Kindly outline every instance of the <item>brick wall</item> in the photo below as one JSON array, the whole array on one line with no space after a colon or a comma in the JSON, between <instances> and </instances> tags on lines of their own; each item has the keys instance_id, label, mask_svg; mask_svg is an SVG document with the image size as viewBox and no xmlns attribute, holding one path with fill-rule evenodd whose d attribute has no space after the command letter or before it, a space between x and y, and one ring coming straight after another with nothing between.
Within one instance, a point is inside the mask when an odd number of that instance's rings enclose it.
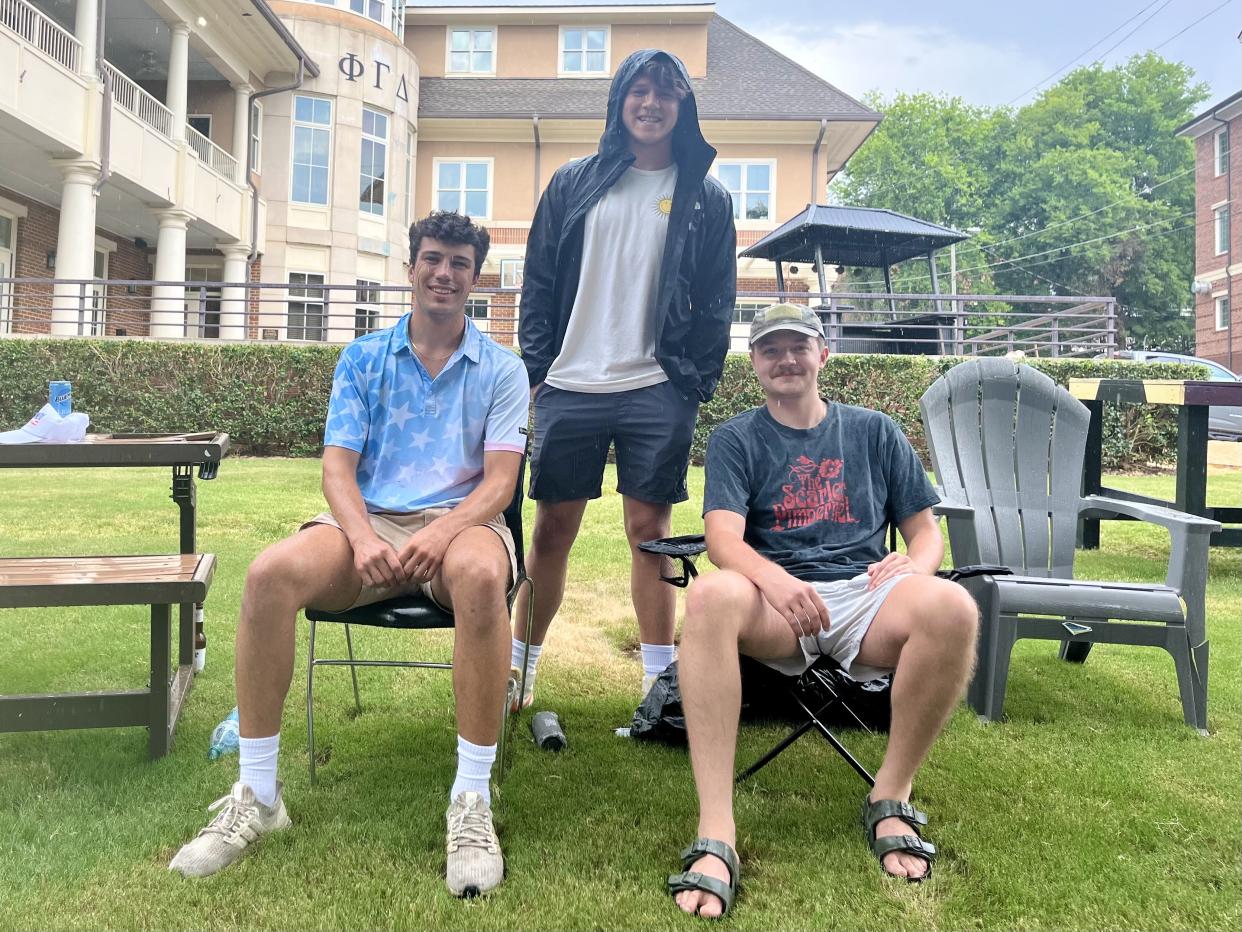
<instances>
[{"instance_id":1,"label":"brick wall","mask_svg":"<svg viewBox=\"0 0 1242 932\"><path fill-rule=\"evenodd\" d=\"M1227 199L1231 204L1230 247L1233 267L1242 264L1242 117L1231 120L1229 125L1230 149L1228 173L1218 176L1215 172L1216 129L1212 129L1195 139L1196 194L1195 231L1195 279L1205 281L1213 274L1218 275L1226 269L1230 254L1216 255L1214 206ZM1242 286L1242 275L1235 274L1231 277L1217 278L1212 281L1212 293L1195 296L1196 326L1196 354L1232 367L1236 371L1242 367ZM1215 298L1231 294L1230 329L1221 331L1216 330ZM1232 349L1228 344L1232 335Z\"/></svg>"}]
</instances>

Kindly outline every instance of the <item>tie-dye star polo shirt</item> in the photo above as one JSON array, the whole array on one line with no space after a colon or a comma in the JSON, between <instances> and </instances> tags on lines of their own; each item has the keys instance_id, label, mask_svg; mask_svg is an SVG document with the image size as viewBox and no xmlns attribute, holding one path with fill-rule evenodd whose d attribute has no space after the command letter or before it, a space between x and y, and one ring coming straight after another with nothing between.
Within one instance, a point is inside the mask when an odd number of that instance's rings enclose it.
<instances>
[{"instance_id":1,"label":"tie-dye star polo shirt","mask_svg":"<svg viewBox=\"0 0 1242 932\"><path fill-rule=\"evenodd\" d=\"M393 327L362 336L345 347L336 366L325 429L324 445L342 447L360 453L356 479L369 512L407 512L457 505L481 482L485 451L524 451L530 389L524 365L514 353L482 335L468 318L461 344L433 380L410 345L408 312Z\"/></svg>"}]
</instances>

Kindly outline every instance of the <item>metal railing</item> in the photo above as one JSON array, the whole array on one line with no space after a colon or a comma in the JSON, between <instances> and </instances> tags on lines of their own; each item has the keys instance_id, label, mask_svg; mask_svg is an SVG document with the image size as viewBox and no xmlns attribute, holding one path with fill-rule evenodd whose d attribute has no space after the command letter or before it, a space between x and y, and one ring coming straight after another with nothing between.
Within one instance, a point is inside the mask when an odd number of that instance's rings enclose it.
<instances>
[{"instance_id":1,"label":"metal railing","mask_svg":"<svg viewBox=\"0 0 1242 932\"><path fill-rule=\"evenodd\" d=\"M393 325L412 305L413 295L409 285L331 284L308 274L289 284L196 281L0 279L0 295L9 305L0 309L0 320L8 321L9 335L83 335L236 341L347 342L370 331ZM731 349L745 352L750 323L756 308L783 301L811 305L824 323L829 348L834 352L980 356L1018 352L1035 357L1114 356L1120 342L1116 300L1109 297L1017 296L778 292L740 292L733 314ZM466 310L480 330L507 345L516 342L520 293L516 288L477 288L471 295Z\"/></svg>"},{"instance_id":2,"label":"metal railing","mask_svg":"<svg viewBox=\"0 0 1242 932\"><path fill-rule=\"evenodd\" d=\"M111 76L113 97L116 103L136 116L143 122L168 138L172 139L173 123L173 113L155 98L118 70L110 63L105 61L102 68Z\"/></svg>"},{"instance_id":3,"label":"metal railing","mask_svg":"<svg viewBox=\"0 0 1242 932\"><path fill-rule=\"evenodd\" d=\"M0 0L0 26L4 26L57 62L74 73L78 71L81 49L80 43L74 35L56 23L25 0Z\"/></svg>"},{"instance_id":4,"label":"metal railing","mask_svg":"<svg viewBox=\"0 0 1242 932\"><path fill-rule=\"evenodd\" d=\"M236 182L238 178L238 162L233 156L215 144L206 136L187 124L186 129L186 139L191 150L198 158L202 162L217 173L229 180Z\"/></svg>"}]
</instances>

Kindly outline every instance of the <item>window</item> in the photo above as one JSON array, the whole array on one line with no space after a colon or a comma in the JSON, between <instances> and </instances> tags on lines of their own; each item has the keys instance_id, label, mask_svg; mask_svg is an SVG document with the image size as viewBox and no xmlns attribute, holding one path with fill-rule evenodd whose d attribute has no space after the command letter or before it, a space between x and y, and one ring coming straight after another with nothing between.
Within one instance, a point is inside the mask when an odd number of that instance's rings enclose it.
<instances>
[{"instance_id":1,"label":"window","mask_svg":"<svg viewBox=\"0 0 1242 932\"><path fill-rule=\"evenodd\" d=\"M350 7L352 11L366 16L376 22L384 23L386 18L385 13L387 4L382 0L350 0Z\"/></svg>"},{"instance_id":2,"label":"window","mask_svg":"<svg viewBox=\"0 0 1242 932\"><path fill-rule=\"evenodd\" d=\"M96 248L94 255L93 276L97 281L91 283L89 287L89 305L85 310L85 319L79 321L79 334L91 336L105 335L107 304L107 287L104 281L108 278L109 260L109 250Z\"/></svg>"},{"instance_id":3,"label":"window","mask_svg":"<svg viewBox=\"0 0 1242 932\"><path fill-rule=\"evenodd\" d=\"M187 116L187 124L203 136L209 139L211 138L212 118L211 114L191 114Z\"/></svg>"},{"instance_id":4,"label":"window","mask_svg":"<svg viewBox=\"0 0 1242 932\"><path fill-rule=\"evenodd\" d=\"M489 317L490 305L488 296L470 296L467 300L465 306L465 316L477 320L485 320Z\"/></svg>"},{"instance_id":5,"label":"window","mask_svg":"<svg viewBox=\"0 0 1242 932\"><path fill-rule=\"evenodd\" d=\"M388 129L388 117L380 112L363 107L362 126L359 210L377 216L384 216L386 158Z\"/></svg>"},{"instance_id":6,"label":"window","mask_svg":"<svg viewBox=\"0 0 1242 932\"><path fill-rule=\"evenodd\" d=\"M295 94L294 108L291 200L297 203L327 206L329 194L329 169L331 146L332 103L328 100Z\"/></svg>"},{"instance_id":7,"label":"window","mask_svg":"<svg viewBox=\"0 0 1242 932\"><path fill-rule=\"evenodd\" d=\"M1229 329L1230 319L1230 304L1228 296L1219 296L1214 299L1215 317L1215 330L1220 331Z\"/></svg>"},{"instance_id":8,"label":"window","mask_svg":"<svg viewBox=\"0 0 1242 932\"><path fill-rule=\"evenodd\" d=\"M250 125L250 149L249 154L251 169L256 172L260 172L262 113L262 106L260 102L256 101L251 104Z\"/></svg>"},{"instance_id":9,"label":"window","mask_svg":"<svg viewBox=\"0 0 1242 932\"><path fill-rule=\"evenodd\" d=\"M521 288L523 284L524 264L524 259L502 259L500 263L500 283L502 288Z\"/></svg>"},{"instance_id":10,"label":"window","mask_svg":"<svg viewBox=\"0 0 1242 932\"><path fill-rule=\"evenodd\" d=\"M1215 209L1214 214L1215 249L1215 255L1225 254L1229 250L1230 228L1230 209L1228 204Z\"/></svg>"},{"instance_id":11,"label":"window","mask_svg":"<svg viewBox=\"0 0 1242 932\"><path fill-rule=\"evenodd\" d=\"M406 4L406 0L392 0L391 7L391 30L399 37L403 38L404 34L405 17L404 14Z\"/></svg>"},{"instance_id":12,"label":"window","mask_svg":"<svg viewBox=\"0 0 1242 932\"><path fill-rule=\"evenodd\" d=\"M714 168L714 174L730 193L733 201L734 219L739 220L755 220L764 221L772 219L772 208L774 197L775 162L771 160L748 161L736 160L718 160Z\"/></svg>"},{"instance_id":13,"label":"window","mask_svg":"<svg viewBox=\"0 0 1242 932\"><path fill-rule=\"evenodd\" d=\"M490 27L485 28L450 28L447 72L455 74L495 74L495 30Z\"/></svg>"},{"instance_id":14,"label":"window","mask_svg":"<svg viewBox=\"0 0 1242 932\"><path fill-rule=\"evenodd\" d=\"M356 279L356 300L354 334L355 338L363 336L375 330L378 323L380 298L377 290L381 282L360 279Z\"/></svg>"},{"instance_id":15,"label":"window","mask_svg":"<svg viewBox=\"0 0 1242 932\"><path fill-rule=\"evenodd\" d=\"M185 295L187 328L187 334L205 338L217 339L220 335L219 330L222 292L220 284L223 278L222 271L219 267L187 266L185 275L186 281L193 282L214 283L214 288L204 285L187 287Z\"/></svg>"},{"instance_id":16,"label":"window","mask_svg":"<svg viewBox=\"0 0 1242 932\"><path fill-rule=\"evenodd\" d=\"M415 135L413 128L407 128L406 141L405 164L405 223L407 227L413 222L414 202L414 179Z\"/></svg>"},{"instance_id":17,"label":"window","mask_svg":"<svg viewBox=\"0 0 1242 932\"><path fill-rule=\"evenodd\" d=\"M608 73L608 49L609 31L608 27L562 27L560 33L560 69L562 74L602 75Z\"/></svg>"},{"instance_id":18,"label":"window","mask_svg":"<svg viewBox=\"0 0 1242 932\"><path fill-rule=\"evenodd\" d=\"M768 306L769 302L759 301L735 300L732 322L738 324L751 324L757 311Z\"/></svg>"},{"instance_id":19,"label":"window","mask_svg":"<svg viewBox=\"0 0 1242 932\"><path fill-rule=\"evenodd\" d=\"M492 160L435 161L435 174L436 184L435 201L437 209L457 212L473 218L489 218L491 207L491 182Z\"/></svg>"},{"instance_id":20,"label":"window","mask_svg":"<svg viewBox=\"0 0 1242 932\"><path fill-rule=\"evenodd\" d=\"M1225 175L1228 169L1229 151L1229 128L1226 126L1218 131L1215 137L1215 176Z\"/></svg>"},{"instance_id":21,"label":"window","mask_svg":"<svg viewBox=\"0 0 1242 932\"><path fill-rule=\"evenodd\" d=\"M325 340L324 301L324 291L322 287L324 280L324 274L290 272L287 329L287 338L291 340L304 340L321 341Z\"/></svg>"},{"instance_id":22,"label":"window","mask_svg":"<svg viewBox=\"0 0 1242 932\"><path fill-rule=\"evenodd\" d=\"M0 214L0 279L13 277L16 235L16 218L6 214ZM12 319L12 285L0 282L0 334L11 333Z\"/></svg>"}]
</instances>

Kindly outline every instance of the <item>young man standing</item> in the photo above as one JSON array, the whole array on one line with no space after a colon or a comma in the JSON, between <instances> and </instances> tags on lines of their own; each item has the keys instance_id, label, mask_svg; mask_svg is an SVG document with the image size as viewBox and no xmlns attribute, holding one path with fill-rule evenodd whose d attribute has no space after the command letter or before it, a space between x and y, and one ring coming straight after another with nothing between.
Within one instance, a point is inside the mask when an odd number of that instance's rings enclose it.
<instances>
[{"instance_id":1,"label":"young man standing","mask_svg":"<svg viewBox=\"0 0 1242 932\"><path fill-rule=\"evenodd\" d=\"M518 357L482 335L464 315L465 303L489 249L488 233L460 215L438 211L410 227L410 276L415 307L392 327L360 338L343 349L335 372L325 431L322 489L331 511L315 517L296 534L266 549L250 566L245 583L236 647L236 687L240 718L240 776L231 793L212 805L220 814L174 856L169 868L188 876L206 876L230 865L264 834L290 826L276 773L281 713L293 671L295 622L299 611L310 606L334 612L419 590L456 616L453 675L458 731L458 762L447 814L447 883L454 895L482 894L502 881L503 859L491 818L489 782L505 701L509 625L506 595L516 573L514 542L500 515L512 498L524 449L529 385Z\"/></svg>"},{"instance_id":2,"label":"young man standing","mask_svg":"<svg viewBox=\"0 0 1242 932\"><path fill-rule=\"evenodd\" d=\"M857 678L893 670L891 729L887 751L862 812L867 841L886 873L915 882L929 877L935 848L919 836L927 818L909 805L913 779L964 690L973 663L977 609L963 588L934 576L944 554L943 538L930 506L939 501L916 454L896 424L883 413L824 400L816 388L827 354L821 322L809 308L784 304L757 313L750 332L751 361L765 395L765 405L734 417L715 431L708 444L704 512L709 557L720 571L700 576L688 591L679 673L700 813L696 841L683 855L684 873L669 878L669 888L683 911L713 918L729 910L736 892L738 867L732 806L733 767L740 703L739 653L795 677L824 653ZM908 553L886 552L883 541L888 524L896 523Z\"/></svg>"},{"instance_id":3,"label":"young man standing","mask_svg":"<svg viewBox=\"0 0 1242 932\"><path fill-rule=\"evenodd\" d=\"M546 632L562 601L569 555L588 500L598 498L610 445L614 445L626 534L631 550L631 593L640 634L645 688L673 660L675 594L659 581L659 559L636 549L640 542L668 535L671 505L686 499L686 471L698 406L712 397L722 370L736 289L736 237L730 196L708 172L716 153L701 134L695 100L684 65L669 53L647 49L631 54L616 71L609 94L606 127L596 155L560 167L543 194L529 234L518 334L535 401L530 497L538 502L527 567L536 585L524 704L532 701L535 666ZM512 665L521 664L523 629L513 639ZM521 600L514 614L524 620L526 604Z\"/></svg>"}]
</instances>

